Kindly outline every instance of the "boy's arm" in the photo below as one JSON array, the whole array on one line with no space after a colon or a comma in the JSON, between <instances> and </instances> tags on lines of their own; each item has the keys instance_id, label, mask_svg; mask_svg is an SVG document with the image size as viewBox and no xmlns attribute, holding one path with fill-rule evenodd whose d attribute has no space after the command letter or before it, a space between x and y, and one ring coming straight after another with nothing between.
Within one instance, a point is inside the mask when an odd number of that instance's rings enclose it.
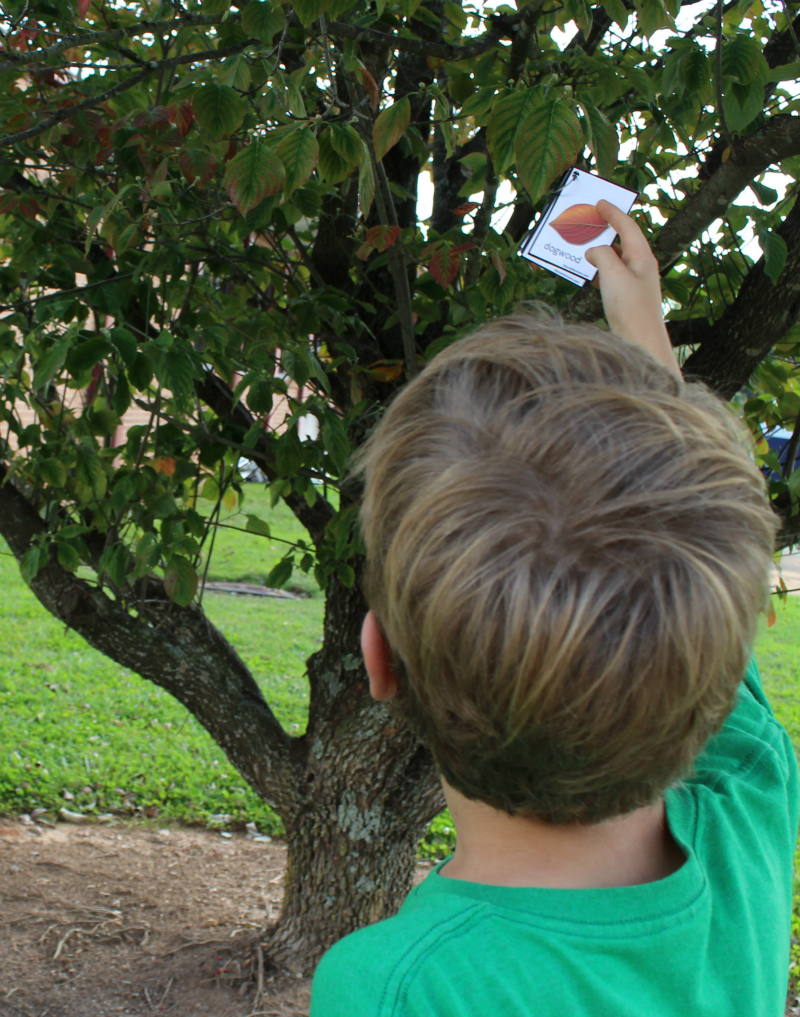
<instances>
[{"instance_id":1,"label":"boy's arm","mask_svg":"<svg viewBox=\"0 0 800 1017\"><path fill-rule=\"evenodd\" d=\"M627 341L643 348L680 377L680 370L676 361L661 310L661 290L658 264L644 235L634 220L608 201L602 200L596 206L599 213L619 234L621 245L595 247L586 252L586 259L598 269L600 290L604 309L610 330Z\"/></svg>"}]
</instances>

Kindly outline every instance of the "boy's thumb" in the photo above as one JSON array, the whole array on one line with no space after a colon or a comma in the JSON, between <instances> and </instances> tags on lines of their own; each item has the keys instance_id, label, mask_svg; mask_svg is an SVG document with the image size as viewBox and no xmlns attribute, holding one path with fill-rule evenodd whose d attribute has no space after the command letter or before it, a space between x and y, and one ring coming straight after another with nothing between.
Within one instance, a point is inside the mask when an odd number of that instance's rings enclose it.
<instances>
[{"instance_id":1,"label":"boy's thumb","mask_svg":"<svg viewBox=\"0 0 800 1017\"><path fill-rule=\"evenodd\" d=\"M588 249L585 253L586 260L594 267L602 271L606 267L610 268L614 262L619 263L619 259L613 249L609 244Z\"/></svg>"}]
</instances>

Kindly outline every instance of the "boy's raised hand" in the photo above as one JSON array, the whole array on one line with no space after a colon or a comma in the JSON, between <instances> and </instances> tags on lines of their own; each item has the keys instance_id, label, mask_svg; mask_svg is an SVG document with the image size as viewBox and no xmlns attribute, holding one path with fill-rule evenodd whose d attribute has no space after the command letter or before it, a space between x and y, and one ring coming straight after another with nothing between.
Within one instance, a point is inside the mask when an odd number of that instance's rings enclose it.
<instances>
[{"instance_id":1,"label":"boy's raised hand","mask_svg":"<svg viewBox=\"0 0 800 1017\"><path fill-rule=\"evenodd\" d=\"M657 262L644 235L633 219L608 201L600 200L596 206L598 213L619 233L620 245L594 247L586 252L586 260L598 269L600 290L604 309L610 329L622 338L645 349L658 360L680 375L662 314L660 278Z\"/></svg>"}]
</instances>

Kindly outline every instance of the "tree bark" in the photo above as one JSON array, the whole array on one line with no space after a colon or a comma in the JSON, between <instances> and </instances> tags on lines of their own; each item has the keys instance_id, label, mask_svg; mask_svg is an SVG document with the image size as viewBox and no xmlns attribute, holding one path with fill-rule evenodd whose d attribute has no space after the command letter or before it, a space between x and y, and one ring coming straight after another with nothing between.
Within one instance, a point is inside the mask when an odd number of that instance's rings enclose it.
<instances>
[{"instance_id":1,"label":"tree bark","mask_svg":"<svg viewBox=\"0 0 800 1017\"><path fill-rule=\"evenodd\" d=\"M709 327L698 350L690 355L683 367L685 376L702 380L726 399L732 398L741 387L746 384L756 367L800 317L800 203L797 201L777 232L786 242L788 250L786 264L776 285L765 274L763 256L748 272L735 299L718 321Z\"/></svg>"}]
</instances>

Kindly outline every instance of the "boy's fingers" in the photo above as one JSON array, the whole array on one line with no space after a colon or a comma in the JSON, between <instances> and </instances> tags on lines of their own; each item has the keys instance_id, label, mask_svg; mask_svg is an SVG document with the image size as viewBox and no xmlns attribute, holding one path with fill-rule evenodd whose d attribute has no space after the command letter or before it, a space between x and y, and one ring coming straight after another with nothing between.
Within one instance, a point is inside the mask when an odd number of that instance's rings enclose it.
<instances>
[{"instance_id":1,"label":"boy's fingers","mask_svg":"<svg viewBox=\"0 0 800 1017\"><path fill-rule=\"evenodd\" d=\"M619 254L613 247L606 245L589 248L585 253L586 260L592 265L598 269L601 273L611 271L622 266L622 262Z\"/></svg>"},{"instance_id":2,"label":"boy's fingers","mask_svg":"<svg viewBox=\"0 0 800 1017\"><path fill-rule=\"evenodd\" d=\"M645 257L651 253L648 241L635 221L610 202L602 199L595 205L599 213L619 234L623 250L627 258Z\"/></svg>"}]
</instances>

